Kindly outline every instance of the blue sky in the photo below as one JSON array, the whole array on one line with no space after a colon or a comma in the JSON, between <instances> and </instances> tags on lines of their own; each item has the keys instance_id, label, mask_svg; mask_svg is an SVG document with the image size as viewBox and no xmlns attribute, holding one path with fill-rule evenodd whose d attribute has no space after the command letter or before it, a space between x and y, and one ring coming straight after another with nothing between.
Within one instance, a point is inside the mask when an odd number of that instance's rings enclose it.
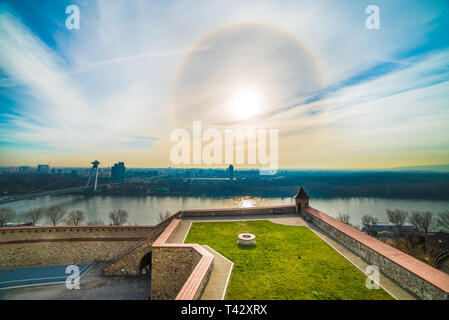
<instances>
[{"instance_id":1,"label":"blue sky","mask_svg":"<svg viewBox=\"0 0 449 320\"><path fill-rule=\"evenodd\" d=\"M179 127L189 129L193 120L201 120L205 125L220 128L230 125L244 125L279 129L279 163L281 167L300 168L385 168L399 166L449 163L449 40L449 3L445 1L216 1L29 1L15 0L3 2L0 7L0 165L34 165L45 162L57 166L86 165L96 158L106 165L123 160L130 166L170 166L170 132ZM228 106L239 97L255 93L259 94L262 106L252 118L241 117ZM366 8L371 3L380 8L380 30L365 29ZM80 7L80 30L67 30L65 8L72 4Z\"/></svg>"}]
</instances>

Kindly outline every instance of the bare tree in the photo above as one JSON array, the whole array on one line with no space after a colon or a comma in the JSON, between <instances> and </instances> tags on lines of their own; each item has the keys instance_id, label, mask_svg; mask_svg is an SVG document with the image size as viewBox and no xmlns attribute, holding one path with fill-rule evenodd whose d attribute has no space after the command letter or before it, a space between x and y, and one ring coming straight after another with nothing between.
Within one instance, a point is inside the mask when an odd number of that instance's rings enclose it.
<instances>
[{"instance_id":1,"label":"bare tree","mask_svg":"<svg viewBox=\"0 0 449 320\"><path fill-rule=\"evenodd\" d=\"M352 217L348 214L343 214L339 213L338 218L338 220L346 224L350 225L350 219Z\"/></svg>"},{"instance_id":2,"label":"bare tree","mask_svg":"<svg viewBox=\"0 0 449 320\"><path fill-rule=\"evenodd\" d=\"M120 210L115 210L110 212L109 216L110 220L110 223L113 225L122 225L126 223L128 219L129 215L125 210L119 209Z\"/></svg>"},{"instance_id":3,"label":"bare tree","mask_svg":"<svg viewBox=\"0 0 449 320\"><path fill-rule=\"evenodd\" d=\"M42 219L44 214L44 210L41 208L33 208L27 211L25 218L32 223L32 226L35 226L38 221Z\"/></svg>"},{"instance_id":4,"label":"bare tree","mask_svg":"<svg viewBox=\"0 0 449 320\"><path fill-rule=\"evenodd\" d=\"M85 215L83 211L81 210L74 210L69 213L67 218L66 221L67 225L80 225L85 219Z\"/></svg>"},{"instance_id":5,"label":"bare tree","mask_svg":"<svg viewBox=\"0 0 449 320\"><path fill-rule=\"evenodd\" d=\"M4 227L6 224L7 223L11 221L15 218L16 214L14 210L7 208L0 208L0 227Z\"/></svg>"},{"instance_id":6,"label":"bare tree","mask_svg":"<svg viewBox=\"0 0 449 320\"><path fill-rule=\"evenodd\" d=\"M370 215L365 215L363 216L362 217L362 224L364 228L368 231L368 234L371 234L373 230L373 225L377 224L378 220L378 219Z\"/></svg>"},{"instance_id":7,"label":"bare tree","mask_svg":"<svg viewBox=\"0 0 449 320\"><path fill-rule=\"evenodd\" d=\"M393 210L387 209L387 213L389 221L396 226L400 234L402 232L402 228L405 223L407 220L408 216L408 212L403 210L397 209Z\"/></svg>"},{"instance_id":8,"label":"bare tree","mask_svg":"<svg viewBox=\"0 0 449 320\"><path fill-rule=\"evenodd\" d=\"M171 212L165 211L165 213L161 212L159 212L159 222L165 221L167 219L173 214L169 213Z\"/></svg>"},{"instance_id":9,"label":"bare tree","mask_svg":"<svg viewBox=\"0 0 449 320\"><path fill-rule=\"evenodd\" d=\"M437 220L439 227L444 230L449 231L449 209L448 211L440 213L439 212L439 217Z\"/></svg>"},{"instance_id":10,"label":"bare tree","mask_svg":"<svg viewBox=\"0 0 449 320\"><path fill-rule=\"evenodd\" d=\"M424 212L413 211L411 216L410 218L410 222L419 232L423 232L426 236L428 233L428 231L432 222L432 218L433 214L432 213L428 211Z\"/></svg>"},{"instance_id":11,"label":"bare tree","mask_svg":"<svg viewBox=\"0 0 449 320\"><path fill-rule=\"evenodd\" d=\"M104 221L102 219L98 219L93 221L87 222L87 225L104 225Z\"/></svg>"},{"instance_id":12,"label":"bare tree","mask_svg":"<svg viewBox=\"0 0 449 320\"><path fill-rule=\"evenodd\" d=\"M51 225L55 226L64 220L64 217L66 213L66 210L58 206L52 206L47 209L46 214L47 218L51 224Z\"/></svg>"}]
</instances>

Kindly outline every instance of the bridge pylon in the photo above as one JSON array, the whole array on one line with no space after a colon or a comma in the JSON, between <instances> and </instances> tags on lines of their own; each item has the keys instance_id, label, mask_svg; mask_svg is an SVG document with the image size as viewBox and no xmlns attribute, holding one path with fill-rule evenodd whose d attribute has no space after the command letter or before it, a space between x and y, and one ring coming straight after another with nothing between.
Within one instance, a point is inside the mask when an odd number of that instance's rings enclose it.
<instances>
[{"instance_id":1,"label":"bridge pylon","mask_svg":"<svg viewBox=\"0 0 449 320\"><path fill-rule=\"evenodd\" d=\"M87 188L89 185L91 179L95 176L93 186L93 192L95 192L97 188L98 172L98 165L101 163L97 160L94 161L90 163L93 165L90 171L87 182L85 187Z\"/></svg>"}]
</instances>

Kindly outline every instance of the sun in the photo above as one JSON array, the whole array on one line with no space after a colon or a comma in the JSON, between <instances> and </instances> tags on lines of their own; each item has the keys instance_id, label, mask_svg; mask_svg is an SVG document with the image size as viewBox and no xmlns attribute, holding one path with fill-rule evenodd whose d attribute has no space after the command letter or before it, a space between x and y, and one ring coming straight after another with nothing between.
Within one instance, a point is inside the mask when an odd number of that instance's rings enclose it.
<instances>
[{"instance_id":1,"label":"sun","mask_svg":"<svg viewBox=\"0 0 449 320\"><path fill-rule=\"evenodd\" d=\"M235 118L240 120L244 120L252 118L256 116L262 112L263 103L263 99L261 94L257 90L251 89L247 89L243 90L240 90L231 98L229 103L230 111Z\"/></svg>"}]
</instances>

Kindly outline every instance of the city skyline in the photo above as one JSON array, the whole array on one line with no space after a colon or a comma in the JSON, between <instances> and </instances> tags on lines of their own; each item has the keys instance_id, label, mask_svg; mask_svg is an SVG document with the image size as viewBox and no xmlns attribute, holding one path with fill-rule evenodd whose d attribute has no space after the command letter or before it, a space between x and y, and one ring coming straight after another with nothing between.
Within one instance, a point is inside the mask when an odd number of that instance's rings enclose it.
<instances>
[{"instance_id":1,"label":"city skyline","mask_svg":"<svg viewBox=\"0 0 449 320\"><path fill-rule=\"evenodd\" d=\"M380 10L380 30L368 30L365 25L367 3L344 1L283 1L281 7L278 1L236 1L231 7L226 1L170 2L141 3L131 6L115 1L85 3L80 1L41 2L5 1L0 8L0 166L34 165L48 163L56 167L87 167L94 158L111 165L122 160L128 167L155 168L176 167L170 160L170 133L177 128L192 130L192 121L200 120L206 126L223 130L229 127L279 129L279 168L376 169L449 163L449 51L447 39L449 5L440 1L421 2L417 1L375 1ZM80 30L67 30L66 25L66 7L73 4L80 8ZM190 167L226 168L228 163ZM240 168L258 166L236 165Z\"/></svg>"}]
</instances>

